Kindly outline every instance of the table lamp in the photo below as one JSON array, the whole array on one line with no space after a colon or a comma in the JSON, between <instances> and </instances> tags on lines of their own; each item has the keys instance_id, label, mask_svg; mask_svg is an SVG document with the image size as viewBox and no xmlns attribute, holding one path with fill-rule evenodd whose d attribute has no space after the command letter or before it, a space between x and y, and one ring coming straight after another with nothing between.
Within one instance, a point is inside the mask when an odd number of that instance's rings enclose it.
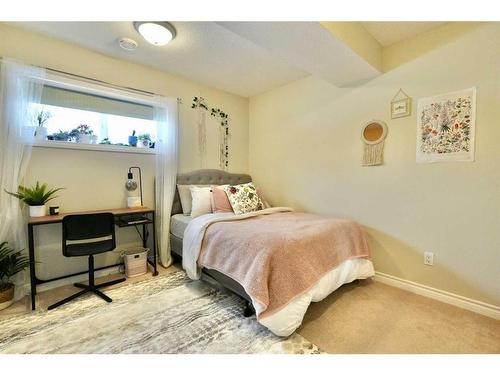
<instances>
[{"instance_id":1,"label":"table lamp","mask_svg":"<svg viewBox=\"0 0 500 375\"><path fill-rule=\"evenodd\" d=\"M127 200L127 207L130 208L143 206L142 183L142 172L140 167L133 166L129 168L127 176L127 180L125 185L126 189L129 193ZM137 189L137 183L134 179L133 172L132 174L132 169L137 169L139 174L139 188L140 196L138 196L134 193Z\"/></svg>"}]
</instances>

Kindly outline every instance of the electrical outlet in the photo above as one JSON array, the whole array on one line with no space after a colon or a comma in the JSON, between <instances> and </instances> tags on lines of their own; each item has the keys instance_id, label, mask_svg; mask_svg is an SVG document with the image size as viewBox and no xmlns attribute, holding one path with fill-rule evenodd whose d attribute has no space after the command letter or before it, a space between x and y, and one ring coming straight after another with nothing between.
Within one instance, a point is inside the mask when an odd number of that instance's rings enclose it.
<instances>
[{"instance_id":1,"label":"electrical outlet","mask_svg":"<svg viewBox=\"0 0 500 375\"><path fill-rule=\"evenodd\" d=\"M424 252L424 264L427 265L433 266L434 262L434 253L430 252Z\"/></svg>"}]
</instances>

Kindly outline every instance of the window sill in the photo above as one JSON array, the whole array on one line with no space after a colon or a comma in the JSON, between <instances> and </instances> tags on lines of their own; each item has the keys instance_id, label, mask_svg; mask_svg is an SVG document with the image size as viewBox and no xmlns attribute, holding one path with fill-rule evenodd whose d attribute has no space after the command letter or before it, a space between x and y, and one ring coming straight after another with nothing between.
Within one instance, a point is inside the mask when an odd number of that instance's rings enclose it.
<instances>
[{"instance_id":1,"label":"window sill","mask_svg":"<svg viewBox=\"0 0 500 375\"><path fill-rule=\"evenodd\" d=\"M146 148L142 148L122 146L113 145L91 144L86 144L61 141L36 140L33 145L34 147L51 148L67 149L88 151L109 152L125 153L134 154L155 154L155 149Z\"/></svg>"}]
</instances>

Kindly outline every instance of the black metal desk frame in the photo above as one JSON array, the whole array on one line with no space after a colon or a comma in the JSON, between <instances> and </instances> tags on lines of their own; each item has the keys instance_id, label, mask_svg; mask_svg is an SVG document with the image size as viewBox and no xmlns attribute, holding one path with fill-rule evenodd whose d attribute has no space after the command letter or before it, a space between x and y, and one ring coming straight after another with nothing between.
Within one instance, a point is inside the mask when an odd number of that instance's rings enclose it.
<instances>
[{"instance_id":1,"label":"black metal desk frame","mask_svg":"<svg viewBox=\"0 0 500 375\"><path fill-rule=\"evenodd\" d=\"M88 270L44 280L40 279L36 276L35 264L36 264L34 244L34 226L61 223L63 216L73 214L80 214L102 212L110 212L114 214L115 218L115 224L119 227L133 227L142 226L142 238L143 248L147 247L148 234L147 225L152 225L152 248L147 260L149 265L153 268L153 277L158 275L157 265L156 242L155 213L154 209L142 208L140 210L134 209L116 209L97 211L67 213L54 216L47 216L40 218L31 218L28 222L28 237L29 253L31 304L31 309L35 311L36 305L36 286L42 284L66 278L88 273ZM149 221L143 223L129 224L123 223L118 221L119 217L132 214L140 214L147 216ZM123 265L123 261L116 264L95 268L96 271Z\"/></svg>"}]
</instances>

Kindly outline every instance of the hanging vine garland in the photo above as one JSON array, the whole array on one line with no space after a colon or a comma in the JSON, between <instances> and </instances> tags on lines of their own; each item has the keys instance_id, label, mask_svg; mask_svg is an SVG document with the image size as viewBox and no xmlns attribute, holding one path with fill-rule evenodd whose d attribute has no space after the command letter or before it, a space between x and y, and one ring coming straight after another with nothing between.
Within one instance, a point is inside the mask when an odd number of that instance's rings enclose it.
<instances>
[{"instance_id":1,"label":"hanging vine garland","mask_svg":"<svg viewBox=\"0 0 500 375\"><path fill-rule=\"evenodd\" d=\"M191 108L195 109L197 108L201 109L200 113L201 115L198 127L198 132L199 154L202 161L206 151L206 134L204 112L202 111L210 111L210 115L216 118L220 124L218 141L219 145L219 165L222 170L227 170L229 165L229 149L228 145L229 131L229 115L218 108L210 108L207 106L203 97L194 97Z\"/></svg>"}]
</instances>

